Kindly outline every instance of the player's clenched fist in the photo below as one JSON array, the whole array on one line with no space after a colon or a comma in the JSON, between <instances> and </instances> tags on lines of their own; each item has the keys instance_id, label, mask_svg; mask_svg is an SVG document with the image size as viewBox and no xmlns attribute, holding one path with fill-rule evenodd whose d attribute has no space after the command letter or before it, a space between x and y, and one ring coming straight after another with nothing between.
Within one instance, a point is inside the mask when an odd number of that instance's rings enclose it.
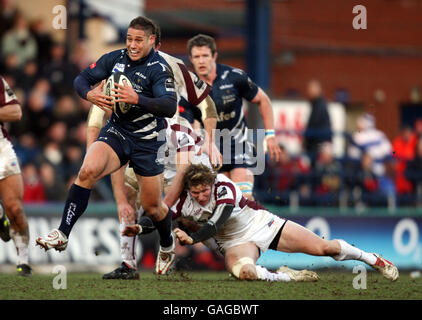
<instances>
[{"instance_id":1,"label":"player's clenched fist","mask_svg":"<svg viewBox=\"0 0 422 320\"><path fill-rule=\"evenodd\" d=\"M185 232L178 228L175 228L174 231L177 237L182 245L189 245L193 244L193 239L189 236Z\"/></svg>"}]
</instances>

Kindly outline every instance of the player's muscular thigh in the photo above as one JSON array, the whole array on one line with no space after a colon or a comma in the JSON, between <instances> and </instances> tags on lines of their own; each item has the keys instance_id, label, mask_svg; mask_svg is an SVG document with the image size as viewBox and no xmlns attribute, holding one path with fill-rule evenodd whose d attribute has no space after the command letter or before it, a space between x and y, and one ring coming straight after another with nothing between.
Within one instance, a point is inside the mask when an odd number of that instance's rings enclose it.
<instances>
[{"instance_id":1,"label":"player's muscular thigh","mask_svg":"<svg viewBox=\"0 0 422 320\"><path fill-rule=\"evenodd\" d=\"M91 188L96 181L108 174L109 174L120 168L120 161L110 146L102 142L97 141L92 144L89 149L85 157L77 178L75 182L78 185L87 188Z\"/></svg>"}]
</instances>

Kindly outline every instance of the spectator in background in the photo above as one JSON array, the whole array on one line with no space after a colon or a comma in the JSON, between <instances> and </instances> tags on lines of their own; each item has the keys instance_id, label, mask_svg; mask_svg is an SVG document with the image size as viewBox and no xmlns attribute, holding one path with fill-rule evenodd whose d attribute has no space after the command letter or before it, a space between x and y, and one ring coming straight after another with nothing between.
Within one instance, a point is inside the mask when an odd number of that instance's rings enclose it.
<instances>
[{"instance_id":1,"label":"spectator in background","mask_svg":"<svg viewBox=\"0 0 422 320\"><path fill-rule=\"evenodd\" d=\"M67 190L65 187L65 183L61 177L57 173L55 169L48 161L43 161L40 166L40 178L45 192L45 196L47 201L62 201L66 200Z\"/></svg>"},{"instance_id":2,"label":"spectator in background","mask_svg":"<svg viewBox=\"0 0 422 320\"><path fill-rule=\"evenodd\" d=\"M8 31L4 34L1 42L2 46L2 52L3 56L14 55L16 58L16 63L18 68L23 68L27 61L33 60L37 58L37 44L29 29L27 20L22 13L17 13L14 23L13 28Z\"/></svg>"},{"instance_id":3,"label":"spectator in background","mask_svg":"<svg viewBox=\"0 0 422 320\"><path fill-rule=\"evenodd\" d=\"M86 120L87 114L82 111L76 103L75 96L70 94L66 94L59 97L58 98L55 104L54 111L54 118L58 121L62 121L66 123L69 128L73 128L77 126L81 122L85 122Z\"/></svg>"},{"instance_id":4,"label":"spectator in background","mask_svg":"<svg viewBox=\"0 0 422 320\"><path fill-rule=\"evenodd\" d=\"M36 167L33 163L27 163L22 169L22 174L24 185L24 190L23 201L24 203L39 202L45 202L46 200L44 189L40 179L38 171Z\"/></svg>"},{"instance_id":5,"label":"spectator in background","mask_svg":"<svg viewBox=\"0 0 422 320\"><path fill-rule=\"evenodd\" d=\"M266 158L266 168L263 174L256 177L256 186L255 196L257 200L265 202L274 202L283 205L287 205L289 201L291 192L296 191L301 199L305 199L309 198L311 191L309 178L310 166L308 158L305 156L292 157L284 146L280 144L280 155L279 162L270 161Z\"/></svg>"},{"instance_id":6,"label":"spectator in background","mask_svg":"<svg viewBox=\"0 0 422 320\"><path fill-rule=\"evenodd\" d=\"M353 161L360 162L362 156L366 153L373 159L372 166L372 171L377 177L382 193L388 196L392 196L396 194L395 185L393 179L390 175L391 171L387 170L390 166L393 160L392 153L392 145L384 133L375 127L375 118L369 114L364 114L357 118L357 128L352 136L348 150L348 156Z\"/></svg>"},{"instance_id":7,"label":"spectator in background","mask_svg":"<svg viewBox=\"0 0 422 320\"><path fill-rule=\"evenodd\" d=\"M396 159L395 168L395 175L396 173L395 182L396 188L399 195L412 193L413 189L413 185L410 181L405 178L405 173L407 162L414 159L417 141L417 137L410 125L404 125L401 129L399 136L394 139L392 144L394 157Z\"/></svg>"},{"instance_id":8,"label":"spectator in background","mask_svg":"<svg viewBox=\"0 0 422 320\"><path fill-rule=\"evenodd\" d=\"M37 44L38 51L37 52L37 58L36 60L41 70L47 63L51 61L51 49L54 41L52 37L45 26L45 22L42 18L38 18L31 22L30 30Z\"/></svg>"},{"instance_id":9,"label":"spectator in background","mask_svg":"<svg viewBox=\"0 0 422 320\"><path fill-rule=\"evenodd\" d=\"M23 111L23 118L25 126L26 131L32 132L38 139L46 135L48 127L50 126L53 121L51 104L52 102L52 98L49 94L49 83L44 79L39 79L30 93L27 100L27 104Z\"/></svg>"},{"instance_id":10,"label":"spectator in background","mask_svg":"<svg viewBox=\"0 0 422 320\"><path fill-rule=\"evenodd\" d=\"M304 149L310 158L312 164L314 164L320 145L325 142L331 142L331 124L326 101L323 95L321 83L316 80L312 80L308 83L307 90L307 95L310 101L311 109L310 115L304 132Z\"/></svg>"},{"instance_id":11,"label":"spectator in background","mask_svg":"<svg viewBox=\"0 0 422 320\"><path fill-rule=\"evenodd\" d=\"M4 34L12 28L18 12L13 0L1 0L0 3L0 39L2 38Z\"/></svg>"},{"instance_id":12,"label":"spectator in background","mask_svg":"<svg viewBox=\"0 0 422 320\"><path fill-rule=\"evenodd\" d=\"M41 152L40 148L39 148L37 139L32 132L26 132L19 137L14 147L17 156L22 166L28 163L33 162L40 156Z\"/></svg>"},{"instance_id":13,"label":"spectator in background","mask_svg":"<svg viewBox=\"0 0 422 320\"><path fill-rule=\"evenodd\" d=\"M18 77L16 81L19 85L19 87L23 89L26 95L27 94L28 94L36 84L38 77L38 65L36 61L34 60L28 60L23 67L22 72L19 72Z\"/></svg>"},{"instance_id":14,"label":"spectator in background","mask_svg":"<svg viewBox=\"0 0 422 320\"><path fill-rule=\"evenodd\" d=\"M368 205L380 205L385 204L386 197L382 193L380 186L380 182L378 177L373 171L373 158L368 153L364 153L362 156L358 166L355 167L351 176L351 186L353 190L354 203L361 205L367 204Z\"/></svg>"},{"instance_id":15,"label":"spectator in background","mask_svg":"<svg viewBox=\"0 0 422 320\"><path fill-rule=\"evenodd\" d=\"M343 169L341 163L334 157L332 145L331 143L325 143L320 146L317 158L315 162L314 168L311 174L312 176L312 183L313 199L316 204L325 206L332 205L338 205L340 192L343 186L343 177L342 173Z\"/></svg>"},{"instance_id":16,"label":"spectator in background","mask_svg":"<svg viewBox=\"0 0 422 320\"><path fill-rule=\"evenodd\" d=\"M416 198L418 205L422 204L422 138L419 136L415 149L415 155L414 159L407 162L406 168L404 173L406 178L412 185L413 193Z\"/></svg>"},{"instance_id":17,"label":"spectator in background","mask_svg":"<svg viewBox=\"0 0 422 320\"><path fill-rule=\"evenodd\" d=\"M64 44L58 43L54 43L51 49L51 58L50 62L46 64L42 72L44 77L48 79L51 85L53 95L56 97L66 94L74 94L73 81L79 73L78 68L72 63L67 61L66 56L66 52Z\"/></svg>"}]
</instances>

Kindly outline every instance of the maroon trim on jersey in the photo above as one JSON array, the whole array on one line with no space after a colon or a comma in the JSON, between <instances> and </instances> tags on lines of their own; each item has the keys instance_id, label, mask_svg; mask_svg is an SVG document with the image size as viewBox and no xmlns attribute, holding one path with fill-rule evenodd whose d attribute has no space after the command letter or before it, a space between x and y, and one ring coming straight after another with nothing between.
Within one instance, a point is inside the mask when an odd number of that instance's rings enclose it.
<instances>
[{"instance_id":1,"label":"maroon trim on jersey","mask_svg":"<svg viewBox=\"0 0 422 320\"><path fill-rule=\"evenodd\" d=\"M257 210L266 210L268 211L265 207L255 201L251 200L248 199L243 196L239 203L239 207L242 208L243 208L246 206L247 206L252 209Z\"/></svg>"},{"instance_id":2,"label":"maroon trim on jersey","mask_svg":"<svg viewBox=\"0 0 422 320\"><path fill-rule=\"evenodd\" d=\"M13 99L7 103L6 102L6 95L4 83L5 81L3 77L1 75L0 78L0 108L4 106L14 104L18 104L19 102L15 99ZM3 137L9 140L10 140L7 130L6 130L3 122L0 122L0 126Z\"/></svg>"},{"instance_id":3,"label":"maroon trim on jersey","mask_svg":"<svg viewBox=\"0 0 422 320\"><path fill-rule=\"evenodd\" d=\"M190 145L192 146L185 146L178 149L177 148L177 152L183 152L194 151L194 146Z\"/></svg>"},{"instance_id":4,"label":"maroon trim on jersey","mask_svg":"<svg viewBox=\"0 0 422 320\"><path fill-rule=\"evenodd\" d=\"M172 124L170 127L172 131L172 139L173 137L173 133L176 131L183 132L189 134L194 140L195 145L199 145L203 144L200 142L202 141L200 136L199 136L192 130L188 127L178 124ZM177 138L174 144L177 146Z\"/></svg>"},{"instance_id":5,"label":"maroon trim on jersey","mask_svg":"<svg viewBox=\"0 0 422 320\"><path fill-rule=\"evenodd\" d=\"M181 216L182 216L182 208L184 204L187 197L187 192L185 189L181 194L179 198L179 202L176 207L176 212L172 215L172 219L176 219Z\"/></svg>"},{"instance_id":6,"label":"maroon trim on jersey","mask_svg":"<svg viewBox=\"0 0 422 320\"><path fill-rule=\"evenodd\" d=\"M232 183L228 182L217 182L215 185L214 196L216 201L216 205L219 205L225 203L231 204L235 206L236 204L236 192L235 187ZM222 199L218 200L217 197L217 188L221 186L225 186L229 188L232 192L233 196L233 199Z\"/></svg>"},{"instance_id":7,"label":"maroon trim on jersey","mask_svg":"<svg viewBox=\"0 0 422 320\"><path fill-rule=\"evenodd\" d=\"M186 85L188 102L196 106L204 100L209 93L211 89L211 87L207 85L205 86L207 86L205 90L202 94L202 95L198 97L196 93L195 86L189 73L189 72L184 64L177 63L179 67L182 72Z\"/></svg>"}]
</instances>

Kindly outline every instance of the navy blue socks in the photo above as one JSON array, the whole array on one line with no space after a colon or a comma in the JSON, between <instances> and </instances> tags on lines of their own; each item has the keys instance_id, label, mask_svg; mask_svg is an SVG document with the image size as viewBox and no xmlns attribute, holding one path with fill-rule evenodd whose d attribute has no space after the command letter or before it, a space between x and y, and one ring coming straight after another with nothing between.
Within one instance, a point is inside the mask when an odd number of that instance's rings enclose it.
<instances>
[{"instance_id":1,"label":"navy blue socks","mask_svg":"<svg viewBox=\"0 0 422 320\"><path fill-rule=\"evenodd\" d=\"M171 235L172 219L172 215L170 210L169 210L165 218L160 221L153 221L153 223L157 230L160 236L160 246L164 248L170 247L173 243L173 239Z\"/></svg>"},{"instance_id":2,"label":"navy blue socks","mask_svg":"<svg viewBox=\"0 0 422 320\"><path fill-rule=\"evenodd\" d=\"M73 183L68 194L67 198L63 212L62 219L59 229L61 231L68 237L73 227L77 220L84 212L87 208L91 190L79 186Z\"/></svg>"}]
</instances>

